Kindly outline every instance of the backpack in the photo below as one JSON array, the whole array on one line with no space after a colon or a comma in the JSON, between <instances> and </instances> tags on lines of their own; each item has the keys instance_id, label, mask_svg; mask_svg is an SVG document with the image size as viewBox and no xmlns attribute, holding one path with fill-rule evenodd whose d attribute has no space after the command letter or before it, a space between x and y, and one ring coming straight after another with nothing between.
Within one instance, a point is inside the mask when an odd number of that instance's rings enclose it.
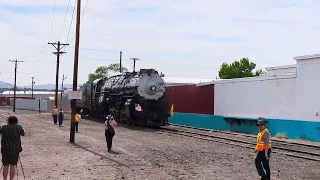
<instances>
[{"instance_id":1,"label":"backpack","mask_svg":"<svg viewBox=\"0 0 320 180\"><path fill-rule=\"evenodd\" d=\"M108 125L108 130L111 134L113 137L115 135L115 131L113 127L110 125Z\"/></svg>"},{"instance_id":2,"label":"backpack","mask_svg":"<svg viewBox=\"0 0 320 180\"><path fill-rule=\"evenodd\" d=\"M63 120L64 116L62 111L61 110L58 114L58 118L61 120Z\"/></svg>"}]
</instances>

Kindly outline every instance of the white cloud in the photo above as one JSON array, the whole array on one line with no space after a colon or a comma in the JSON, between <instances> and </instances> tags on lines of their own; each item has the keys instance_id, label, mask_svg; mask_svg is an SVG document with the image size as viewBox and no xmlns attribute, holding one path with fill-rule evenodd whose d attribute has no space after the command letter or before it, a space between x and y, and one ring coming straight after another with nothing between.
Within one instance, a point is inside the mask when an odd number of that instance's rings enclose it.
<instances>
[{"instance_id":1,"label":"white cloud","mask_svg":"<svg viewBox=\"0 0 320 180\"><path fill-rule=\"evenodd\" d=\"M131 70L133 65L129 57L137 57L141 59L137 64L137 68L154 68L163 72L166 76L215 78L220 65L225 61L230 62L247 56L260 67L295 63L293 57L297 55L317 53L319 35L317 31L320 27L315 17L319 16L318 1L309 0L303 1L294 0L290 1L267 1L263 2L251 0L243 1L230 0L220 1L196 0L136 0L132 1L122 0L97 0L89 1L81 27L80 47L84 48L114 50L118 51L122 50L124 57L124 65ZM35 56L34 52L43 46L48 50L30 61L38 60L50 55L54 48L45 44L49 41L53 4L54 0L48 1L20 0L0 1L0 37L2 53L0 55L3 66L11 59L25 60L24 57ZM100 65L106 65L117 61L99 61L100 59L113 60L119 59L119 53L80 49L80 56L96 59L91 61L82 57L79 61L79 83L86 81L87 75ZM31 83L31 76L35 77L36 84L55 83L55 65L34 74L19 74L17 79L18 85L27 85ZM57 0L57 5L51 41L56 41L62 25L68 0ZM72 83L73 67L74 41L67 49L68 54L63 57L60 68L60 80L63 74L68 75L67 83ZM36 62L24 62L19 65L18 73L34 72L42 69L55 61L55 56ZM60 41L65 43L70 23L74 1L72 0ZM7 79L14 70L12 64L9 68L1 69L0 80L13 81L13 76ZM73 39L75 31L75 25L73 23L69 40ZM82 0L83 9L87 0ZM28 12L21 9L25 8Z\"/></svg>"}]
</instances>

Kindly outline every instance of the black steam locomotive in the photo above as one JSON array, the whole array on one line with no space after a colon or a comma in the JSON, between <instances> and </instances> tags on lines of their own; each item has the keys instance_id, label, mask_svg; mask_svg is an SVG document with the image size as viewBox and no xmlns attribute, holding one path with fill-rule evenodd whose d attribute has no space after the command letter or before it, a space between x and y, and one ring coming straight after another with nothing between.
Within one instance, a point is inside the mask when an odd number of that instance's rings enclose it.
<instances>
[{"instance_id":1,"label":"black steam locomotive","mask_svg":"<svg viewBox=\"0 0 320 180\"><path fill-rule=\"evenodd\" d=\"M82 100L77 100L77 109L79 113L81 110L83 115L87 115L104 119L109 113L119 122L127 124L134 124L139 126L158 127L166 125L168 121L168 117L170 116L170 111L168 102L165 96L165 83L161 75L154 69L142 69L138 72L127 72L107 78L98 79L91 84L80 87L80 91L83 93Z\"/></svg>"}]
</instances>

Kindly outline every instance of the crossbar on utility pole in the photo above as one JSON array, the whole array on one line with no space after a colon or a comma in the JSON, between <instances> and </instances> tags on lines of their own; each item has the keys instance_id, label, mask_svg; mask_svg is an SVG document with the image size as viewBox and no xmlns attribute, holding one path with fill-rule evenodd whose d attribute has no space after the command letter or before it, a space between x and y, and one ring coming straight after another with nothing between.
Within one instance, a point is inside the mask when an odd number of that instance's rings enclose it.
<instances>
[{"instance_id":1,"label":"crossbar on utility pole","mask_svg":"<svg viewBox=\"0 0 320 180\"><path fill-rule=\"evenodd\" d=\"M77 7L76 26L76 32L75 45L74 64L73 83L73 91L77 91L77 85L78 67L79 48L80 32L80 28L81 4L81 0L77 0ZM72 107L71 117L70 136L70 141L72 144L75 140L75 123L76 105L76 99L72 99L71 102L71 109Z\"/></svg>"},{"instance_id":2,"label":"crossbar on utility pole","mask_svg":"<svg viewBox=\"0 0 320 180\"><path fill-rule=\"evenodd\" d=\"M17 64L18 62L22 62L24 61L13 60L9 60L10 62L14 62L15 66L15 70L14 85L14 95L13 108L13 112L15 112L16 106L16 88L17 90L16 84L16 80L17 68Z\"/></svg>"},{"instance_id":3,"label":"crossbar on utility pole","mask_svg":"<svg viewBox=\"0 0 320 180\"><path fill-rule=\"evenodd\" d=\"M61 49L65 46L69 45L68 43L64 44L59 41L56 43L52 43L48 42L48 44L50 44L54 46L57 51L58 52L54 52L52 53L56 54L57 58L56 75L56 82L55 97L55 106L58 107L57 103L58 99L58 89L59 73L59 68L60 54L66 53L67 52L62 52ZM55 46L56 45L58 46Z\"/></svg>"},{"instance_id":4,"label":"crossbar on utility pole","mask_svg":"<svg viewBox=\"0 0 320 180\"><path fill-rule=\"evenodd\" d=\"M141 59L136 58L129 58L132 59L134 61L133 70L134 73L135 71L135 69L136 61Z\"/></svg>"}]
</instances>

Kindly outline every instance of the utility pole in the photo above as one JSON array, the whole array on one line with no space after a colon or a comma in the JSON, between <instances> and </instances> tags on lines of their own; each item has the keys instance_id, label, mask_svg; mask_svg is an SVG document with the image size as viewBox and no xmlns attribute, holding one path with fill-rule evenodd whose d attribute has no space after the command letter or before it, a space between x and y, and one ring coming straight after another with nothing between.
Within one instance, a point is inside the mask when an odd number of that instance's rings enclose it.
<instances>
[{"instance_id":1,"label":"utility pole","mask_svg":"<svg viewBox=\"0 0 320 180\"><path fill-rule=\"evenodd\" d=\"M17 90L16 84L16 80L17 68L17 64L18 62L22 62L24 61L13 60L9 60L10 62L14 62L15 64L15 70L14 85L14 97L13 108L13 112L15 112L16 102L16 88Z\"/></svg>"},{"instance_id":2,"label":"utility pole","mask_svg":"<svg viewBox=\"0 0 320 180\"><path fill-rule=\"evenodd\" d=\"M33 87L35 83L34 80L33 82L34 77L31 77L32 81L32 99L33 97Z\"/></svg>"},{"instance_id":3,"label":"utility pole","mask_svg":"<svg viewBox=\"0 0 320 180\"><path fill-rule=\"evenodd\" d=\"M60 54L66 53L67 52L62 52L61 49L65 46L70 44L63 44L59 42L61 41L56 42L58 43L52 43L48 42L48 44L50 44L54 46L57 51L58 52L54 52L52 53L56 54L57 58L56 76L56 82L55 97L55 105L57 108L58 94L58 87L59 71L59 66ZM58 46L55 46L56 45Z\"/></svg>"},{"instance_id":4,"label":"utility pole","mask_svg":"<svg viewBox=\"0 0 320 180\"><path fill-rule=\"evenodd\" d=\"M76 34L75 45L74 64L73 84L73 91L77 91L77 85L78 67L79 48L80 29L81 4L81 0L77 0L77 9L76 28ZM72 113L71 114L71 118L70 137L70 142L73 143L75 139L75 123L76 105L76 99L72 99L71 102Z\"/></svg>"},{"instance_id":5,"label":"utility pole","mask_svg":"<svg viewBox=\"0 0 320 180\"><path fill-rule=\"evenodd\" d=\"M122 73L122 51L120 51L120 73Z\"/></svg>"},{"instance_id":6,"label":"utility pole","mask_svg":"<svg viewBox=\"0 0 320 180\"><path fill-rule=\"evenodd\" d=\"M134 61L133 70L134 73L135 71L135 65L137 60L141 60L137 58L129 58L132 59Z\"/></svg>"},{"instance_id":7,"label":"utility pole","mask_svg":"<svg viewBox=\"0 0 320 180\"><path fill-rule=\"evenodd\" d=\"M66 79L68 78L64 76L64 73L63 76L62 81L61 94L61 99L62 99L63 85L65 79Z\"/></svg>"}]
</instances>

